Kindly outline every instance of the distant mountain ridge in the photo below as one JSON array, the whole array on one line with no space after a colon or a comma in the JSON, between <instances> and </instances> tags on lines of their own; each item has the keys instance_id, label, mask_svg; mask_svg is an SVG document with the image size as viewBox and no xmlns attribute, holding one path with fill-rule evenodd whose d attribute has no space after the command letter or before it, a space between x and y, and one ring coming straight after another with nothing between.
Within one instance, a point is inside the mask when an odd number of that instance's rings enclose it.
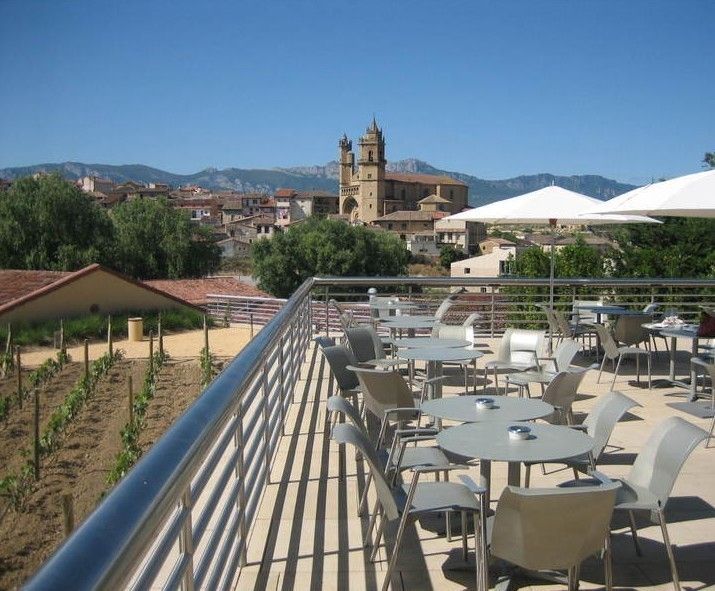
<instances>
[{"instance_id":1,"label":"distant mountain ridge","mask_svg":"<svg viewBox=\"0 0 715 591\"><path fill-rule=\"evenodd\" d=\"M54 163L0 169L0 178L14 179L40 172L58 172L64 177L72 180L91 175L103 177L118 183L132 180L145 183L165 183L175 187L192 184L215 190L233 190L243 192L262 192L273 193L277 188L286 187L302 190L314 189L338 192L338 162L332 161L323 165L268 169L208 168L193 174L181 175L139 164L123 165L89 164L76 162ZM539 189L552 184L600 199L608 199L634 188L634 186L596 175L559 176L546 173L520 176L501 180L487 180L463 173L440 170L419 159L406 159L388 163L387 169L393 172L448 175L464 182L469 186L469 204L477 206Z\"/></svg>"}]
</instances>

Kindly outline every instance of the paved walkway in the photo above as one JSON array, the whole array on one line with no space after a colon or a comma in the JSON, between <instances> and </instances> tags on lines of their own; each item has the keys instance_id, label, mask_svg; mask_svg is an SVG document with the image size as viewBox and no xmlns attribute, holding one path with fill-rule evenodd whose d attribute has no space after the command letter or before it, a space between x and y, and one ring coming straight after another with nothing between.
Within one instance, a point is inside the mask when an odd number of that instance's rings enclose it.
<instances>
[{"instance_id":1,"label":"paved walkway","mask_svg":"<svg viewBox=\"0 0 715 591\"><path fill-rule=\"evenodd\" d=\"M272 483L268 485L249 541L248 564L241 572L236 589L306 589L375 590L382 586L387 556L383 545L376 564L370 563L362 539L368 523L355 515L366 469L350 450L347 454L327 438L325 426L325 399L335 391L323 358L312 348L304 365L302 377L272 472ZM709 450L698 446L684 467L677 482L668 509L669 528L684 590L715 589L715 440ZM601 470L611 476L625 475L649 433L663 419L676 414L706 429L710 419L697 418L668 406L685 400L682 391L670 387L649 389L635 385L633 363L623 367L615 388L643 404L617 425ZM444 565L450 555L459 555L460 539L450 542L419 525L409 528L393 587L394 591L474 589L474 570L448 570ZM619 589L673 589L660 530L643 518L638 522L644 556L637 558L625 523L619 523L613 537L615 584ZM581 420L598 397L609 390L611 373L606 371L601 384L596 384L596 371L587 374L574 407L577 420ZM537 465L532 470L532 486L551 486L573 475L550 464L544 476ZM601 563L594 558L582 566L582 589L604 588ZM493 464L494 499L506 482L506 466ZM654 374L662 376L668 371L666 353L659 353ZM538 585L534 589L566 589L562 586ZM459 387L447 387L444 395L457 394ZM488 340L484 344L494 351L498 341ZM533 582L523 581L521 589L529 589ZM585 366L594 361L585 357Z\"/></svg>"}]
</instances>

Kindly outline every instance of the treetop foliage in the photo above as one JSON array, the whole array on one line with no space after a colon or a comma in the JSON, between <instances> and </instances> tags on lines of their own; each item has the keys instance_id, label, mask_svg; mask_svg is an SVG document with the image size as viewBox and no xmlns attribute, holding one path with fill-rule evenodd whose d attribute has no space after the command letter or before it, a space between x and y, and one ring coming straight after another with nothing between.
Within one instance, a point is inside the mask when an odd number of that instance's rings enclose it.
<instances>
[{"instance_id":1,"label":"treetop foliage","mask_svg":"<svg viewBox=\"0 0 715 591\"><path fill-rule=\"evenodd\" d=\"M24 178L14 182L9 191L0 195L0 267L20 269L75 270L96 262L139 279L191 277L204 275L216 269L220 260L220 252L205 229L193 226L187 213L171 207L165 199L151 200L140 199L120 204L109 213L72 184L55 174Z\"/></svg>"},{"instance_id":2,"label":"treetop foliage","mask_svg":"<svg viewBox=\"0 0 715 591\"><path fill-rule=\"evenodd\" d=\"M254 273L260 288L278 297L287 297L307 278L320 275L331 276L398 276L406 273L409 254L404 244L398 237L386 232L380 232L361 226L352 226L342 221L317 218L313 217L291 227L286 231L275 235L271 238L257 241L253 246Z\"/></svg>"}]
</instances>

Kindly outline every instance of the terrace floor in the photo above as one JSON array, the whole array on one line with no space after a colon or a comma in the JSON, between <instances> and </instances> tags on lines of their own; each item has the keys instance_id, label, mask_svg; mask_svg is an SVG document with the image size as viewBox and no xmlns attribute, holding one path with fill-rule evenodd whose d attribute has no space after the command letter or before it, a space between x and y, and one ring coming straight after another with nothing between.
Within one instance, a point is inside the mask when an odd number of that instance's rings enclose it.
<instances>
[{"instance_id":1,"label":"terrace floor","mask_svg":"<svg viewBox=\"0 0 715 591\"><path fill-rule=\"evenodd\" d=\"M334 589L347 590L380 589L389 556L383 544L376 563L370 563L363 539L368 520L356 517L357 505L364 481L364 464L350 450L346 453L330 440L326 428L325 400L335 392L329 369L318 350L311 348L307 353L300 382L287 421L286 430L273 465L271 482L267 487L249 539L248 565L241 570L236 589ZM715 589L715 440L709 450L700 444L684 466L667 507L669 530L684 590ZM674 414L707 429L711 419L694 417L668 405L685 402L685 390L670 387L648 388L636 386L634 364L630 361L615 387L641 404L616 427L600 469L610 476L624 475L656 423ZM474 589L474 568L449 568L460 554L460 538L449 541L416 523L406 534L392 589L427 590ZM614 523L614 586L621 589L673 589L660 528L641 518L638 523L643 556L637 557L625 523ZM611 373L605 370L601 384L596 383L597 371L590 371L584 380L574 410L577 422L587 413L597 397L610 389ZM549 486L571 478L571 473L549 464L545 476L537 465L532 470L532 487ZM602 564L594 558L582 566L582 589L603 588ZM492 469L493 504L506 482L506 466L495 462ZM667 352L657 353L654 375L659 378L667 374ZM521 589L565 589L565 586L519 580ZM498 340L484 339L485 350L494 351ZM681 373L685 372L688 356L684 351L679 358ZM457 385L445 388L444 396L458 394ZM581 364L588 365L595 359L579 356ZM490 358L488 354L480 360L480 366ZM690 344L681 343L683 352ZM477 480L477 468L471 475Z\"/></svg>"}]
</instances>

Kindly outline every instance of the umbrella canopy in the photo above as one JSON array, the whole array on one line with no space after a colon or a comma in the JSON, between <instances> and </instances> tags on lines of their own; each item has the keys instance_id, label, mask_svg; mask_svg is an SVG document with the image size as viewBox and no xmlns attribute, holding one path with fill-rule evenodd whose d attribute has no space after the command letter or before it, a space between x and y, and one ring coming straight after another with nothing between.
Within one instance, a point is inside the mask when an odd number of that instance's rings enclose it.
<instances>
[{"instance_id":1,"label":"umbrella canopy","mask_svg":"<svg viewBox=\"0 0 715 591\"><path fill-rule=\"evenodd\" d=\"M542 225L553 224L572 225L615 224L645 222L657 222L649 217L617 214L585 213L603 204L600 200L556 186L549 186L535 191L468 210L442 219L477 221L494 224L529 224Z\"/></svg>"},{"instance_id":2,"label":"umbrella canopy","mask_svg":"<svg viewBox=\"0 0 715 591\"><path fill-rule=\"evenodd\" d=\"M589 211L588 215L596 213L613 213L712 218L715 217L715 170L709 170L643 186L614 198Z\"/></svg>"},{"instance_id":3,"label":"umbrella canopy","mask_svg":"<svg viewBox=\"0 0 715 591\"><path fill-rule=\"evenodd\" d=\"M553 227L558 224L567 225L618 224L631 223L661 223L646 216L614 214L584 213L604 203L596 199L556 186L549 186L535 191L468 210L443 218L449 220L475 221L494 224L520 224L549 225ZM553 307L554 293L554 246L552 242L549 290L551 307Z\"/></svg>"}]
</instances>

